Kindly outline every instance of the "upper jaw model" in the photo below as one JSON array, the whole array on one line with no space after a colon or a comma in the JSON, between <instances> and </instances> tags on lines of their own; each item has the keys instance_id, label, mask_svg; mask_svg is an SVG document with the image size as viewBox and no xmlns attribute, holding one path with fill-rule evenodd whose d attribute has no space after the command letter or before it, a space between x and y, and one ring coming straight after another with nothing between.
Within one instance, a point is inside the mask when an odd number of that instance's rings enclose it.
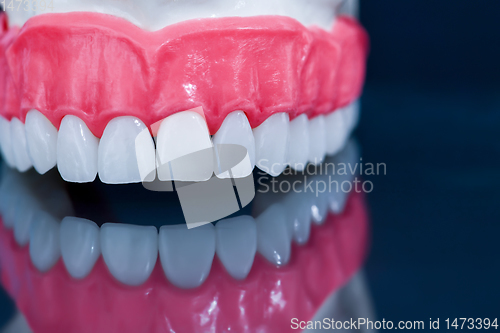
<instances>
[{"instance_id":1,"label":"upper jaw model","mask_svg":"<svg viewBox=\"0 0 500 333\"><path fill-rule=\"evenodd\" d=\"M312 193L259 193L260 177L289 182L308 177L305 166L358 162L357 146L349 137L357 123L369 38L354 17L356 2L343 0L243 1L230 0L196 1L153 0L149 1L46 1L48 8L8 9L0 18L0 146L4 164L0 186L0 279L34 332L286 332L292 318L312 319L326 299L359 269L365 256L368 230L363 196L353 191L334 190ZM152 192L135 183L180 181L206 183L215 175L219 179L231 178L236 189L238 179L256 179L255 199L244 203L240 192L237 201L247 212L188 230L182 216L160 210L167 206L180 207L178 199L163 201L163 194ZM243 147L243 159L225 169L224 146ZM349 182L355 178L326 173L312 178L317 182ZM115 204L112 197L133 199ZM181 187L175 183L180 198Z\"/></svg>"}]
</instances>

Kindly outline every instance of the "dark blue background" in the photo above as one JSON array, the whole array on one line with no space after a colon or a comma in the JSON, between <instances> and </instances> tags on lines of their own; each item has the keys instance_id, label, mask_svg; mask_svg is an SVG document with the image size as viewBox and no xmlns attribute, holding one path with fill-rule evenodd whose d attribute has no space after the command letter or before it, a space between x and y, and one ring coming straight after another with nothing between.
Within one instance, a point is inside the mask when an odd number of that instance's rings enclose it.
<instances>
[{"instance_id":1,"label":"dark blue background","mask_svg":"<svg viewBox=\"0 0 500 333\"><path fill-rule=\"evenodd\" d=\"M372 248L366 270L378 317L390 320L427 320L441 317L441 329L447 317L500 317L499 257L500 212L500 1L430 0L393 0L375 1L361 0L361 20L371 36L371 50L366 88L362 100L362 120L357 132L363 148L363 160L387 163L388 175L369 178L375 185L374 191L368 196L373 224Z\"/></svg>"}]
</instances>

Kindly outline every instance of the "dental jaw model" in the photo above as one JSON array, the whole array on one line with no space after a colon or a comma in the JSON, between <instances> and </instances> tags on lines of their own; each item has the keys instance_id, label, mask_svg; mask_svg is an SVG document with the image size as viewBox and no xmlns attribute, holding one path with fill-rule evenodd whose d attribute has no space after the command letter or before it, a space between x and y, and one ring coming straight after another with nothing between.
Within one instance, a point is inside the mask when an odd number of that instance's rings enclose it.
<instances>
[{"instance_id":1,"label":"dental jaw model","mask_svg":"<svg viewBox=\"0 0 500 333\"><path fill-rule=\"evenodd\" d=\"M64 186L78 192L82 187L60 183L58 176L70 183L128 184L144 181L142 169L154 170L160 158L167 162L216 144L236 144L245 147L251 167L277 177L287 168L301 172L308 163L319 164L329 159L356 160L355 146L347 141L358 119L358 99L363 82L368 36L353 17L339 15L347 5L338 1L317 1L312 5L302 1L245 4L238 1L216 1L210 5L174 1L152 2L53 2L54 12L8 12L2 16L2 35L0 41L0 143L4 161L12 170L4 169L0 207L3 225L0 253L2 281L34 332L122 332L287 331L292 317L312 318L328 296L345 283L360 268L366 251L367 225L362 195L355 193L317 196L256 194L252 212L188 230L181 221L123 223L103 219L95 221L75 212L78 202L66 196ZM163 175L158 168L158 180L204 181L215 167L202 164ZM231 176L249 176L246 169Z\"/></svg>"}]
</instances>

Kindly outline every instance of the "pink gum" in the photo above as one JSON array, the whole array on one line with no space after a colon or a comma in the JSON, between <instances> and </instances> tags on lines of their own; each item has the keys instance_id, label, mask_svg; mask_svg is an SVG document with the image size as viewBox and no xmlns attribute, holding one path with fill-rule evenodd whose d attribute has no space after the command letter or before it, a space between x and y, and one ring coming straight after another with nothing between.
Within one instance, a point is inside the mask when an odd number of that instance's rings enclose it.
<instances>
[{"instance_id":1,"label":"pink gum","mask_svg":"<svg viewBox=\"0 0 500 333\"><path fill-rule=\"evenodd\" d=\"M244 110L253 129L274 113L288 112L291 119L305 112L310 118L345 106L359 97L363 85L368 47L368 38L362 27L352 18L339 17L330 32L316 27L307 28L294 19L278 16L234 17L193 20L175 24L155 32L145 31L122 19L104 14L74 12L62 14L46 14L33 17L18 31L14 28L0 33L0 71L4 74L0 80L0 114L7 118L18 117L23 121L27 112L32 109L40 110L58 128L63 115L72 114L80 117L97 137L101 136L106 125L114 117L128 115L138 117L148 126L174 113L202 106L211 135L215 133L228 113L237 110ZM2 21L6 27L5 14Z\"/></svg>"},{"instance_id":2,"label":"pink gum","mask_svg":"<svg viewBox=\"0 0 500 333\"><path fill-rule=\"evenodd\" d=\"M40 273L31 264L28 248L20 248L9 231L0 229L0 263L1 281L36 333L80 332L107 333L113 332L128 333L146 332L151 333L180 332L224 332L229 330L239 332L282 332L290 331L290 320L295 317L304 320L311 319L328 295L347 282L362 264L367 253L369 228L363 196L353 192L341 216L330 215L323 226L313 226L309 242L304 246L293 246L292 260L286 267L277 268L271 265L261 257L257 256L249 276L243 281L236 281L227 274L219 261L215 260L208 278L202 286L193 290L181 290L171 285L166 279L159 263L146 283L139 287L132 288L119 284L109 273L102 259L99 259L90 275L82 281L76 281L68 275L61 260L47 274Z\"/></svg>"}]
</instances>

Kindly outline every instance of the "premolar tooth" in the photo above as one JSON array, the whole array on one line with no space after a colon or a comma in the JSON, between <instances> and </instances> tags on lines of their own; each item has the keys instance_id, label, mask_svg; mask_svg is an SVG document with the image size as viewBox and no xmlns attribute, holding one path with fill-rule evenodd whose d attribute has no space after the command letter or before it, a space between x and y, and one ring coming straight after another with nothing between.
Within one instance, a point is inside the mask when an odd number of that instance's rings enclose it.
<instances>
[{"instance_id":1,"label":"premolar tooth","mask_svg":"<svg viewBox=\"0 0 500 333\"><path fill-rule=\"evenodd\" d=\"M51 122L42 114L36 110L32 110L27 113L25 121L26 140L29 154L33 163L34 167L39 174L44 174L55 166L57 162L57 130Z\"/></svg>"},{"instance_id":2,"label":"premolar tooth","mask_svg":"<svg viewBox=\"0 0 500 333\"><path fill-rule=\"evenodd\" d=\"M127 285L138 286L145 282L149 277L156 263L158 254L158 234L155 226L142 226L114 223L105 223L101 228L101 249L103 258L111 274L119 281Z\"/></svg>"},{"instance_id":3,"label":"premolar tooth","mask_svg":"<svg viewBox=\"0 0 500 333\"><path fill-rule=\"evenodd\" d=\"M287 153L288 161L290 167L298 171L302 171L306 167L309 156L309 121L307 115L303 114L290 121L290 130Z\"/></svg>"},{"instance_id":4,"label":"premolar tooth","mask_svg":"<svg viewBox=\"0 0 500 333\"><path fill-rule=\"evenodd\" d=\"M204 118L196 112L192 111L184 111L172 115L163 120L158 131L157 141L158 177L161 181L171 180L190 181L206 181L213 175L213 155L211 151L212 144L207 126Z\"/></svg>"},{"instance_id":5,"label":"premolar tooth","mask_svg":"<svg viewBox=\"0 0 500 333\"><path fill-rule=\"evenodd\" d=\"M326 150L327 154L332 155L336 154L342 149L345 144L347 137L347 126L346 121L344 116L344 112L342 109L338 109L325 117L326 133Z\"/></svg>"},{"instance_id":6,"label":"premolar tooth","mask_svg":"<svg viewBox=\"0 0 500 333\"><path fill-rule=\"evenodd\" d=\"M28 152L26 140L25 126L20 120L16 118L12 118L10 125L11 129L11 135L12 149L17 169L21 172L24 172L33 166Z\"/></svg>"},{"instance_id":7,"label":"premolar tooth","mask_svg":"<svg viewBox=\"0 0 500 333\"><path fill-rule=\"evenodd\" d=\"M326 138L325 121L324 116L320 115L310 120L309 121L309 138L310 136L309 145L309 161L315 165L321 163L324 159L326 151Z\"/></svg>"},{"instance_id":8,"label":"premolar tooth","mask_svg":"<svg viewBox=\"0 0 500 333\"><path fill-rule=\"evenodd\" d=\"M268 118L259 126L253 130L255 139L256 153L256 165L262 170L273 176L277 176L283 172L287 165L286 155L289 132L289 117L287 113L278 113L272 115Z\"/></svg>"},{"instance_id":9,"label":"premolar tooth","mask_svg":"<svg viewBox=\"0 0 500 333\"><path fill-rule=\"evenodd\" d=\"M0 116L0 143L2 152L2 156L3 156L7 164L12 168L14 168L16 164L15 161L12 148L11 132L10 127L10 122L6 119Z\"/></svg>"},{"instance_id":10,"label":"premolar tooth","mask_svg":"<svg viewBox=\"0 0 500 333\"><path fill-rule=\"evenodd\" d=\"M276 265L284 265L290 260L291 245L289 233L286 221L286 213L284 207L280 204L274 204L264 211L260 216L256 218L257 232L257 249L267 260Z\"/></svg>"},{"instance_id":11,"label":"premolar tooth","mask_svg":"<svg viewBox=\"0 0 500 333\"><path fill-rule=\"evenodd\" d=\"M65 217L61 223L60 236L61 255L64 263L69 274L74 278L81 279L85 277L89 274L100 254L100 231L98 226L92 221L85 219L73 217Z\"/></svg>"},{"instance_id":12,"label":"premolar tooth","mask_svg":"<svg viewBox=\"0 0 500 333\"><path fill-rule=\"evenodd\" d=\"M60 255L59 230L59 222L51 216L43 212L38 211L34 222L31 227L30 233L29 250L30 256L33 264L39 271L44 272L48 271L57 261Z\"/></svg>"},{"instance_id":13,"label":"premolar tooth","mask_svg":"<svg viewBox=\"0 0 500 333\"><path fill-rule=\"evenodd\" d=\"M233 218L226 219L219 221L216 225L216 253L230 275L236 279L244 279L248 275L253 263L257 247L257 234L255 220L250 216L241 216Z\"/></svg>"},{"instance_id":14,"label":"premolar tooth","mask_svg":"<svg viewBox=\"0 0 500 333\"><path fill-rule=\"evenodd\" d=\"M57 145L57 167L63 179L67 181L80 183L87 182L92 182L95 178L97 174L97 156L99 141L90 131L85 123L77 117L72 115L67 115L62 120L58 134Z\"/></svg>"},{"instance_id":15,"label":"premolar tooth","mask_svg":"<svg viewBox=\"0 0 500 333\"><path fill-rule=\"evenodd\" d=\"M240 145L246 148L248 160L241 161L238 165L231 169L233 178L242 178L250 175L255 165L255 139L251 127L245 114L241 111L235 111L228 115L217 132L213 137L213 142L216 149L219 149L217 145L234 144ZM219 178L229 178L229 172L226 171L221 174L217 173Z\"/></svg>"},{"instance_id":16,"label":"premolar tooth","mask_svg":"<svg viewBox=\"0 0 500 333\"><path fill-rule=\"evenodd\" d=\"M114 118L107 124L100 141L98 151L98 171L100 180L104 183L115 184L131 183L140 182L144 179L140 175L154 175L155 165L155 152L154 143L149 131L142 121L137 118L128 116Z\"/></svg>"},{"instance_id":17,"label":"premolar tooth","mask_svg":"<svg viewBox=\"0 0 500 333\"><path fill-rule=\"evenodd\" d=\"M181 288L194 288L200 286L205 280L209 274L215 253L215 227L211 224L206 224L197 228L189 229L184 225L161 226L160 230L159 243L160 260L165 274L171 283Z\"/></svg>"}]
</instances>

